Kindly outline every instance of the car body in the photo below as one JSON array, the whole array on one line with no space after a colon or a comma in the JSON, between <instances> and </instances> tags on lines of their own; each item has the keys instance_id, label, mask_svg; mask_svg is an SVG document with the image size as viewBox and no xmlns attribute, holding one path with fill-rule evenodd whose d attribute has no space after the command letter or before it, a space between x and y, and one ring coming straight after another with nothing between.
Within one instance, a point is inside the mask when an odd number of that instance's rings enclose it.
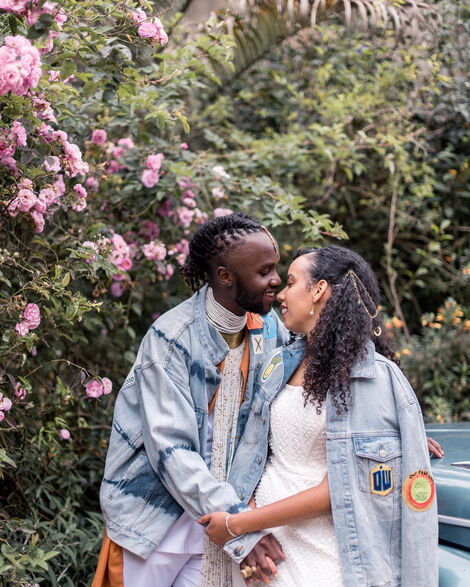
<instances>
[{"instance_id":1,"label":"car body","mask_svg":"<svg viewBox=\"0 0 470 587\"><path fill-rule=\"evenodd\" d=\"M433 474L437 490L439 522L439 587L470 587L470 423L451 423L427 425L427 434L441 444L445 454L441 459L433 457L431 461Z\"/></svg>"}]
</instances>

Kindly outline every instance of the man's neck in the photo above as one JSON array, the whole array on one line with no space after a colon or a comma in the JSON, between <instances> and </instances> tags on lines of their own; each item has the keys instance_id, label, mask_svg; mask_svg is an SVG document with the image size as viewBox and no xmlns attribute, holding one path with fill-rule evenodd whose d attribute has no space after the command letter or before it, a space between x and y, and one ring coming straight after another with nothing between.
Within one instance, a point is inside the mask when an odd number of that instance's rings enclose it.
<instances>
[{"instance_id":1,"label":"man's neck","mask_svg":"<svg viewBox=\"0 0 470 587\"><path fill-rule=\"evenodd\" d=\"M234 334L244 330L246 323L246 313L239 315L231 311L220 302L216 298L212 288L208 287L206 295L206 313L209 321L219 332L229 334Z\"/></svg>"}]
</instances>

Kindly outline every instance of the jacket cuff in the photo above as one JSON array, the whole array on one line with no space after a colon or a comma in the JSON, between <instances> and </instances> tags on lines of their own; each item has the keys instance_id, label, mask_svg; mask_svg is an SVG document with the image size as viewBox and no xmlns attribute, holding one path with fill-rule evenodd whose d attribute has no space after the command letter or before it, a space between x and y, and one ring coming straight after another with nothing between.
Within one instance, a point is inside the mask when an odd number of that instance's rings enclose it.
<instances>
[{"instance_id":1,"label":"jacket cuff","mask_svg":"<svg viewBox=\"0 0 470 587\"><path fill-rule=\"evenodd\" d=\"M236 563L240 563L250 552L259 541L262 538L270 532L264 531L259 531L242 535L227 542L224 546L224 550Z\"/></svg>"}]
</instances>

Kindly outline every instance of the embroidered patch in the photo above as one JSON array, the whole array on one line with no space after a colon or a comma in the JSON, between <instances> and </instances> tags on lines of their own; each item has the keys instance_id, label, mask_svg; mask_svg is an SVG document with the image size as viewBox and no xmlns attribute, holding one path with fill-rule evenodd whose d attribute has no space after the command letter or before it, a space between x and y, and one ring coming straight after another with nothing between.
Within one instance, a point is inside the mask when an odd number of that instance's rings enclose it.
<instances>
[{"instance_id":1,"label":"embroidered patch","mask_svg":"<svg viewBox=\"0 0 470 587\"><path fill-rule=\"evenodd\" d=\"M264 348L263 341L263 335L254 335L250 338L252 338L253 350L255 355L264 353L263 352L263 346Z\"/></svg>"},{"instance_id":2,"label":"embroidered patch","mask_svg":"<svg viewBox=\"0 0 470 587\"><path fill-rule=\"evenodd\" d=\"M263 320L259 314L249 312L247 315L247 324L246 326L248 330L252 330L263 329Z\"/></svg>"},{"instance_id":3,"label":"embroidered patch","mask_svg":"<svg viewBox=\"0 0 470 587\"><path fill-rule=\"evenodd\" d=\"M277 356L274 356L265 370L262 376L262 381L266 381L272 373L276 367L280 364L282 360L280 355L275 355Z\"/></svg>"},{"instance_id":4,"label":"embroidered patch","mask_svg":"<svg viewBox=\"0 0 470 587\"><path fill-rule=\"evenodd\" d=\"M275 337L276 335L276 325L274 317L272 314L267 314L269 315L264 316L264 335L266 339L270 339Z\"/></svg>"},{"instance_id":5,"label":"embroidered patch","mask_svg":"<svg viewBox=\"0 0 470 587\"><path fill-rule=\"evenodd\" d=\"M417 470L409 475L404 482L402 490L403 499L410 508L416 511L426 511L432 504L435 497L435 485L431 474L426 470Z\"/></svg>"},{"instance_id":6,"label":"embroidered patch","mask_svg":"<svg viewBox=\"0 0 470 587\"><path fill-rule=\"evenodd\" d=\"M393 473L392 469L388 465L381 464L373 468L370 472L370 483L371 493L378 495L385 496L393 490Z\"/></svg>"}]
</instances>

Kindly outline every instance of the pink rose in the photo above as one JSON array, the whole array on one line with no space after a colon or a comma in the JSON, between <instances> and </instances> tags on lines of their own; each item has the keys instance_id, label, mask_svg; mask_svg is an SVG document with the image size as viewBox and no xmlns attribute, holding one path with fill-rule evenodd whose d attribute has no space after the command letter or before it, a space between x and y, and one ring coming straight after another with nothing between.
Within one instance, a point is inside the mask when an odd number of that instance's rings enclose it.
<instances>
[{"instance_id":1,"label":"pink rose","mask_svg":"<svg viewBox=\"0 0 470 587\"><path fill-rule=\"evenodd\" d=\"M63 142L63 146L66 158L65 167L65 172L68 177L73 177L89 172L89 165L82 160L82 154L78 146L65 140Z\"/></svg>"},{"instance_id":2,"label":"pink rose","mask_svg":"<svg viewBox=\"0 0 470 587\"><path fill-rule=\"evenodd\" d=\"M158 34L158 29L156 25L152 22L148 21L144 21L139 25L138 30L138 35L143 38L153 38L157 36Z\"/></svg>"},{"instance_id":3,"label":"pink rose","mask_svg":"<svg viewBox=\"0 0 470 587\"><path fill-rule=\"evenodd\" d=\"M94 379L93 379L87 383L85 387L86 393L88 397L95 398L99 398L103 393L103 386L98 380Z\"/></svg>"},{"instance_id":4,"label":"pink rose","mask_svg":"<svg viewBox=\"0 0 470 587\"><path fill-rule=\"evenodd\" d=\"M28 303L23 313L23 318L28 324L30 329L34 329L38 327L41 321L40 309L38 305L34 303Z\"/></svg>"},{"instance_id":5,"label":"pink rose","mask_svg":"<svg viewBox=\"0 0 470 587\"><path fill-rule=\"evenodd\" d=\"M131 14L131 17L135 22L140 24L140 23L144 22L147 18L147 16L144 10L140 8L137 8L135 12Z\"/></svg>"},{"instance_id":6,"label":"pink rose","mask_svg":"<svg viewBox=\"0 0 470 587\"><path fill-rule=\"evenodd\" d=\"M162 242L153 242L149 243L142 246L142 250L146 259L158 261L165 259L167 253L165 245Z\"/></svg>"},{"instance_id":7,"label":"pink rose","mask_svg":"<svg viewBox=\"0 0 470 587\"><path fill-rule=\"evenodd\" d=\"M193 219L194 215L194 210L190 210L189 208L183 206L177 209L176 212L177 215L180 223L183 227L184 228L188 228L190 225Z\"/></svg>"},{"instance_id":8,"label":"pink rose","mask_svg":"<svg viewBox=\"0 0 470 587\"><path fill-rule=\"evenodd\" d=\"M47 172L57 172L59 171L61 167L59 158L56 156L47 156L43 164L44 167Z\"/></svg>"},{"instance_id":9,"label":"pink rose","mask_svg":"<svg viewBox=\"0 0 470 587\"><path fill-rule=\"evenodd\" d=\"M21 387L19 382L18 381L15 385L14 390L15 396L20 400L26 399L25 398L27 394L27 390L23 387Z\"/></svg>"},{"instance_id":10,"label":"pink rose","mask_svg":"<svg viewBox=\"0 0 470 587\"><path fill-rule=\"evenodd\" d=\"M38 84L41 73L41 61L39 51L31 43L28 39L20 35L14 36L5 36L4 44L0 49L0 95L4 95L10 92L17 95L22 95L26 94L28 90L34 87Z\"/></svg>"},{"instance_id":11,"label":"pink rose","mask_svg":"<svg viewBox=\"0 0 470 587\"><path fill-rule=\"evenodd\" d=\"M33 210L32 212L31 210L31 216L33 221L34 227L34 231L37 233L42 233L44 229L45 223L44 217L41 212L37 210Z\"/></svg>"},{"instance_id":12,"label":"pink rose","mask_svg":"<svg viewBox=\"0 0 470 587\"><path fill-rule=\"evenodd\" d=\"M18 334L21 337L25 335L29 332L29 326L27 322L25 321L21 321L15 325L15 330Z\"/></svg>"},{"instance_id":13,"label":"pink rose","mask_svg":"<svg viewBox=\"0 0 470 587\"><path fill-rule=\"evenodd\" d=\"M222 188L220 187L213 187L211 191L212 194L215 199L221 199L225 197L225 194Z\"/></svg>"},{"instance_id":14,"label":"pink rose","mask_svg":"<svg viewBox=\"0 0 470 587\"><path fill-rule=\"evenodd\" d=\"M161 167L164 157L165 156L161 153L153 155L149 155L146 160L146 167L154 171L159 171Z\"/></svg>"},{"instance_id":15,"label":"pink rose","mask_svg":"<svg viewBox=\"0 0 470 587\"><path fill-rule=\"evenodd\" d=\"M125 137L118 140L118 145L127 149L131 149L134 148L135 145L133 140L129 137Z\"/></svg>"},{"instance_id":16,"label":"pink rose","mask_svg":"<svg viewBox=\"0 0 470 587\"><path fill-rule=\"evenodd\" d=\"M69 440L71 437L70 431L66 429L60 429L58 432L59 437L63 440Z\"/></svg>"},{"instance_id":17,"label":"pink rose","mask_svg":"<svg viewBox=\"0 0 470 587\"><path fill-rule=\"evenodd\" d=\"M150 169L145 169L142 174L141 179L142 182L145 187L150 188L154 187L159 181L160 177L158 172Z\"/></svg>"},{"instance_id":18,"label":"pink rose","mask_svg":"<svg viewBox=\"0 0 470 587\"><path fill-rule=\"evenodd\" d=\"M103 393L106 395L112 392L112 387L113 387L112 383L110 379L106 377L103 377L102 380L103 389Z\"/></svg>"},{"instance_id":19,"label":"pink rose","mask_svg":"<svg viewBox=\"0 0 470 587\"><path fill-rule=\"evenodd\" d=\"M214 208L213 214L215 218L229 215L233 213L233 211L229 209L221 208L216 208L215 210Z\"/></svg>"},{"instance_id":20,"label":"pink rose","mask_svg":"<svg viewBox=\"0 0 470 587\"><path fill-rule=\"evenodd\" d=\"M10 131L14 138L15 145L16 147L21 146L26 146L27 142L27 136L26 131L21 122L15 121L12 126L11 131Z\"/></svg>"},{"instance_id":21,"label":"pink rose","mask_svg":"<svg viewBox=\"0 0 470 587\"><path fill-rule=\"evenodd\" d=\"M93 177L88 177L85 182L85 185L94 192L98 191L99 185L99 183L97 179Z\"/></svg>"},{"instance_id":22,"label":"pink rose","mask_svg":"<svg viewBox=\"0 0 470 587\"><path fill-rule=\"evenodd\" d=\"M26 10L29 0L0 0L0 10L17 14L25 15Z\"/></svg>"},{"instance_id":23,"label":"pink rose","mask_svg":"<svg viewBox=\"0 0 470 587\"><path fill-rule=\"evenodd\" d=\"M189 149L188 143L184 142L180 144L180 148L183 150L185 150Z\"/></svg>"},{"instance_id":24,"label":"pink rose","mask_svg":"<svg viewBox=\"0 0 470 587\"><path fill-rule=\"evenodd\" d=\"M110 291L112 296L118 298L122 296L124 291L124 287L121 283L117 281L113 281L113 282L110 287Z\"/></svg>"},{"instance_id":25,"label":"pink rose","mask_svg":"<svg viewBox=\"0 0 470 587\"><path fill-rule=\"evenodd\" d=\"M95 129L92 134L91 140L94 144L99 146L104 144L107 140L107 134L105 130L101 129Z\"/></svg>"},{"instance_id":26,"label":"pink rose","mask_svg":"<svg viewBox=\"0 0 470 587\"><path fill-rule=\"evenodd\" d=\"M0 395L0 410L3 411L8 411L11 409L12 405L12 403L10 399L6 397L5 398L1 392Z\"/></svg>"}]
</instances>

